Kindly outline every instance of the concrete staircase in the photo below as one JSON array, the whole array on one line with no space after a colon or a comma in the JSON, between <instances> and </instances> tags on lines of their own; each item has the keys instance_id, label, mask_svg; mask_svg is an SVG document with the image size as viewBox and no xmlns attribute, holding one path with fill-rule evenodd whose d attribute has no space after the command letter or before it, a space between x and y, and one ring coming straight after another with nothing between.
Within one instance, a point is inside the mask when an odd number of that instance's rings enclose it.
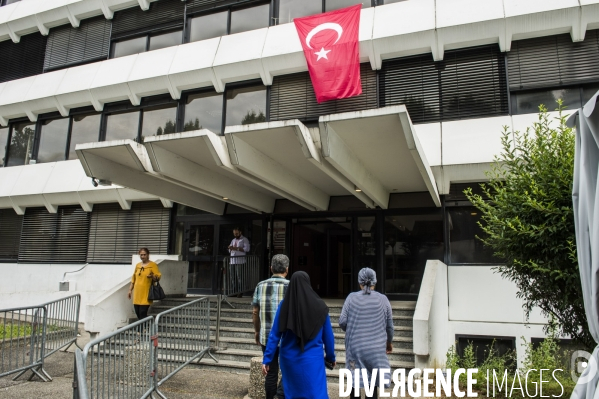
<instances>
[{"instance_id":1,"label":"concrete staircase","mask_svg":"<svg viewBox=\"0 0 599 399\"><path fill-rule=\"evenodd\" d=\"M207 357L192 365L199 368L249 374L251 357L262 357L261 348L255 344L253 331L251 302L251 298L228 298L236 309L232 309L224 302L221 311L220 348L226 348L215 353L218 363ZM393 343L393 353L389 355L390 364L392 369L401 368L410 369L414 367L412 324L415 302L391 301L395 331ZM338 326L338 320L343 304L343 300L325 300L330 310L330 315L335 337L335 350L337 358L337 367L334 371L327 370L327 379L331 382L336 382L339 374L338 368L345 367L345 334ZM176 306L183 304L200 297L187 297L185 298L168 298L153 305L150 309L149 314L154 315ZM216 325L216 297L211 297L211 341L214 346Z\"/></svg>"}]
</instances>

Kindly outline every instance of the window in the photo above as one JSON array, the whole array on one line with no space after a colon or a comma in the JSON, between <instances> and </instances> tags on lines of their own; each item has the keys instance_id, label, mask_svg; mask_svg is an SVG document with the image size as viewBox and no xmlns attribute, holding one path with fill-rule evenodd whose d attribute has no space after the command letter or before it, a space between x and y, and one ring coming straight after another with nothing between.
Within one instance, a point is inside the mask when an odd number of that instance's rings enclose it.
<instances>
[{"instance_id":1,"label":"window","mask_svg":"<svg viewBox=\"0 0 599 399\"><path fill-rule=\"evenodd\" d=\"M189 95L187 96L185 108L185 121L183 131L198 130L204 128L218 134L222 131L222 121L223 95L213 92L208 93L204 93Z\"/></svg>"},{"instance_id":2,"label":"window","mask_svg":"<svg viewBox=\"0 0 599 399\"><path fill-rule=\"evenodd\" d=\"M140 112L139 111L124 113L107 115L106 120L106 130L105 141L120 140L128 139L133 140L137 140L139 128L139 120Z\"/></svg>"},{"instance_id":3,"label":"window","mask_svg":"<svg viewBox=\"0 0 599 399\"><path fill-rule=\"evenodd\" d=\"M149 49L150 51L159 49L178 45L182 43L182 31L175 31L167 33L153 36L150 36L149 45Z\"/></svg>"},{"instance_id":4,"label":"window","mask_svg":"<svg viewBox=\"0 0 599 399\"><path fill-rule=\"evenodd\" d=\"M182 43L182 30L149 36L147 35L131 39L119 41L115 41L113 47L113 53L112 58L116 58L145 52L178 45Z\"/></svg>"},{"instance_id":5,"label":"window","mask_svg":"<svg viewBox=\"0 0 599 399\"><path fill-rule=\"evenodd\" d=\"M384 226L384 254L385 288L387 294L392 293L408 295L418 295L427 259L444 259L443 219L442 214L437 212L428 214L404 214L385 217Z\"/></svg>"},{"instance_id":6,"label":"window","mask_svg":"<svg viewBox=\"0 0 599 399\"><path fill-rule=\"evenodd\" d=\"M22 123L16 123L12 125L8 155L7 166L16 166L29 164L33 156L35 132L35 123L24 122Z\"/></svg>"},{"instance_id":7,"label":"window","mask_svg":"<svg viewBox=\"0 0 599 399\"><path fill-rule=\"evenodd\" d=\"M502 356L512 352L511 362L505 365L512 372L516 366L516 341L515 337L491 336L474 336L456 335L456 351L459 356L463 358L466 347L472 344L476 366L481 366L488 356L491 345L496 352L496 354Z\"/></svg>"},{"instance_id":8,"label":"window","mask_svg":"<svg viewBox=\"0 0 599 399\"><path fill-rule=\"evenodd\" d=\"M493 256L493 251L484 245L482 241L476 237L484 237L485 235L483 231L478 224L481 218L481 214L479 210L474 207L466 206L468 207L447 207L447 223L449 231L449 264L502 264L501 260Z\"/></svg>"},{"instance_id":9,"label":"window","mask_svg":"<svg viewBox=\"0 0 599 399\"><path fill-rule=\"evenodd\" d=\"M325 11L331 11L343 8L352 6L356 4L356 0L325 0ZM371 1L367 0L362 1L362 8L367 8L371 7Z\"/></svg>"},{"instance_id":10,"label":"window","mask_svg":"<svg viewBox=\"0 0 599 399\"><path fill-rule=\"evenodd\" d=\"M279 0L279 18L278 23L280 24L292 22L294 18L297 18L322 13L323 9L323 0L305 0L301 1L291 0Z\"/></svg>"},{"instance_id":11,"label":"window","mask_svg":"<svg viewBox=\"0 0 599 399\"><path fill-rule=\"evenodd\" d=\"M20 241L23 216L17 215L13 209L0 209L0 262L16 262L18 258L19 246Z\"/></svg>"},{"instance_id":12,"label":"window","mask_svg":"<svg viewBox=\"0 0 599 399\"><path fill-rule=\"evenodd\" d=\"M93 142L97 142L99 139L99 132L101 120L101 114L85 114L83 115L77 115L72 117L72 123L68 159L76 159L77 157L75 150L77 144Z\"/></svg>"},{"instance_id":13,"label":"window","mask_svg":"<svg viewBox=\"0 0 599 399\"><path fill-rule=\"evenodd\" d=\"M39 147L36 159L38 163L52 162L64 160L66 151L69 126L69 118L65 118L63 119L46 120L41 122Z\"/></svg>"},{"instance_id":14,"label":"window","mask_svg":"<svg viewBox=\"0 0 599 399\"><path fill-rule=\"evenodd\" d=\"M511 93L511 109L513 115L533 113L538 113L540 104L543 104L549 111L553 111L558 108L557 100L561 99L566 109L572 110L582 107L599 89L599 84L588 84L590 85L576 86L564 88L529 91L520 91Z\"/></svg>"},{"instance_id":15,"label":"window","mask_svg":"<svg viewBox=\"0 0 599 399\"><path fill-rule=\"evenodd\" d=\"M176 117L177 109L176 105L167 105L162 107L146 109L143 110L142 137L175 133L176 131Z\"/></svg>"},{"instance_id":16,"label":"window","mask_svg":"<svg viewBox=\"0 0 599 399\"><path fill-rule=\"evenodd\" d=\"M231 89L226 91L226 126L239 125L262 122L266 122L266 89L262 86L251 86L241 88Z\"/></svg>"},{"instance_id":17,"label":"window","mask_svg":"<svg viewBox=\"0 0 599 399\"><path fill-rule=\"evenodd\" d=\"M268 27L270 20L270 3L255 6L243 8L230 8L225 11L218 12L205 15L194 16L189 19L189 42L208 39L221 36Z\"/></svg>"},{"instance_id":18,"label":"window","mask_svg":"<svg viewBox=\"0 0 599 399\"><path fill-rule=\"evenodd\" d=\"M116 42L114 43L113 58L116 58L130 55L145 52L147 44L147 36Z\"/></svg>"},{"instance_id":19,"label":"window","mask_svg":"<svg viewBox=\"0 0 599 399\"><path fill-rule=\"evenodd\" d=\"M0 149L1 151L0 156L2 157L0 160L0 166L4 166L5 162L5 158L6 152L8 145L9 132L9 128L8 127L6 128L0 128Z\"/></svg>"},{"instance_id":20,"label":"window","mask_svg":"<svg viewBox=\"0 0 599 399\"><path fill-rule=\"evenodd\" d=\"M192 42L223 36L227 34L228 30L228 11L221 12L197 17L190 19L190 25L189 29L190 35L189 41Z\"/></svg>"},{"instance_id":21,"label":"window","mask_svg":"<svg viewBox=\"0 0 599 399\"><path fill-rule=\"evenodd\" d=\"M44 63L44 56L47 37L40 34L42 33L33 33L21 36L20 43L13 43L11 39L0 42L0 55L0 82L4 82L36 75L43 73Z\"/></svg>"},{"instance_id":22,"label":"window","mask_svg":"<svg viewBox=\"0 0 599 399\"><path fill-rule=\"evenodd\" d=\"M15 3L20 1L22 0L3 0L1 1L0 2L0 6L3 6Z\"/></svg>"},{"instance_id":23,"label":"window","mask_svg":"<svg viewBox=\"0 0 599 399\"><path fill-rule=\"evenodd\" d=\"M27 208L24 216L18 258L19 263L85 263L88 243L90 220L89 214L77 206L58 207L58 212L54 214L50 213L44 208Z\"/></svg>"}]
</instances>

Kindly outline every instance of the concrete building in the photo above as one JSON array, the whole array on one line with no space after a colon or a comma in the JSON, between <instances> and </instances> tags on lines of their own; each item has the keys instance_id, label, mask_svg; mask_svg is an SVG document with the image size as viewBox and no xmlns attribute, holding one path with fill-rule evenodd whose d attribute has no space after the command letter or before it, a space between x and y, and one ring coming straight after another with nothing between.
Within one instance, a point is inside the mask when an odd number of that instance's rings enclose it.
<instances>
[{"instance_id":1,"label":"concrete building","mask_svg":"<svg viewBox=\"0 0 599 399\"><path fill-rule=\"evenodd\" d=\"M317 105L301 47L292 19L354 4L345 0L21 0L3 0L0 12L0 143L5 143L0 170L0 263L0 302L4 307L28 304L60 295L58 282L70 280L69 289L82 293L86 306L118 288L131 272L131 257L141 245L166 258L189 262L184 277L189 293L214 293L218 267L232 238L232 228L240 225L251 242L251 253L262 258L266 275L269 255L288 253L292 271L306 270L321 297L342 298L357 287L357 272L365 265L378 271L378 289L391 299L415 301L425 293L430 300L422 321L428 335L415 334L415 350L425 364L440 361L453 341L500 339L502 345L519 347L520 338L542 337L543 318L536 312L527 322L514 286L491 271L498 261L476 240L478 215L461 190L485 179L484 172L500 150L503 125L511 132L532 125L540 102L552 107L558 97L571 109L579 108L599 87L599 0L364 0L359 37L363 95ZM426 272L426 260L442 261ZM90 324L90 316L82 309L82 320Z\"/></svg>"}]
</instances>

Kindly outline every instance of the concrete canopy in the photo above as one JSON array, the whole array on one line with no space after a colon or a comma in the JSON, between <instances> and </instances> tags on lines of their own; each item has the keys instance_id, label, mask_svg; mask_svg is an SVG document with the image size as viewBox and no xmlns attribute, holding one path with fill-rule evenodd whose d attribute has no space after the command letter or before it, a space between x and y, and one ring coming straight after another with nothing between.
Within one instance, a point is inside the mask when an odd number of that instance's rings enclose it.
<instances>
[{"instance_id":1,"label":"concrete canopy","mask_svg":"<svg viewBox=\"0 0 599 399\"><path fill-rule=\"evenodd\" d=\"M400 105L378 109L321 116L319 120L323 156L338 171L375 202L375 204L384 209L388 208L389 193L428 191L437 207L441 204L434 177L413 127L405 106Z\"/></svg>"},{"instance_id":2,"label":"concrete canopy","mask_svg":"<svg viewBox=\"0 0 599 399\"><path fill-rule=\"evenodd\" d=\"M87 176L105 180L133 189L141 191L215 214L224 214L225 202L205 195L189 187L166 180L154 171L145 147L131 140L117 140L115 141L80 144L76 147L77 154Z\"/></svg>"},{"instance_id":3,"label":"concrete canopy","mask_svg":"<svg viewBox=\"0 0 599 399\"><path fill-rule=\"evenodd\" d=\"M245 178L278 195L288 199L310 210L328 210L330 196L353 194L370 207L374 207L373 202L367 197L355 191L352 183L337 171L322 158L319 146L309 129L298 120L288 120L226 127L225 134L231 162Z\"/></svg>"}]
</instances>

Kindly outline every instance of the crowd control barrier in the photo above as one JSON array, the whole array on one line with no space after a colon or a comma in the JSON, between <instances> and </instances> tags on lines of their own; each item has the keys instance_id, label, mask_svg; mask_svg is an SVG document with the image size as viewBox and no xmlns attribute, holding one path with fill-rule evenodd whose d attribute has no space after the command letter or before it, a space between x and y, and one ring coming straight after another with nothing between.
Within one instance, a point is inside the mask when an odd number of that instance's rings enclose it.
<instances>
[{"instance_id":1,"label":"crowd control barrier","mask_svg":"<svg viewBox=\"0 0 599 399\"><path fill-rule=\"evenodd\" d=\"M73 399L92 399L109 398L140 399L157 396L168 399L158 388L179 371L191 362L198 361L207 354L216 361L210 352L210 303L208 298L200 298L158 314L155 319L150 316L88 343L82 351L76 350L73 392Z\"/></svg>"},{"instance_id":2,"label":"crowd control barrier","mask_svg":"<svg viewBox=\"0 0 599 399\"><path fill-rule=\"evenodd\" d=\"M29 370L33 371L29 379L36 375L44 381L52 381L51 377L44 369L44 359L63 348L68 349L73 343L77 344L79 315L81 296L77 294L31 307L0 310L0 323L3 327L4 334L0 337L0 377L14 373L18 373L12 380L16 379Z\"/></svg>"}]
</instances>

